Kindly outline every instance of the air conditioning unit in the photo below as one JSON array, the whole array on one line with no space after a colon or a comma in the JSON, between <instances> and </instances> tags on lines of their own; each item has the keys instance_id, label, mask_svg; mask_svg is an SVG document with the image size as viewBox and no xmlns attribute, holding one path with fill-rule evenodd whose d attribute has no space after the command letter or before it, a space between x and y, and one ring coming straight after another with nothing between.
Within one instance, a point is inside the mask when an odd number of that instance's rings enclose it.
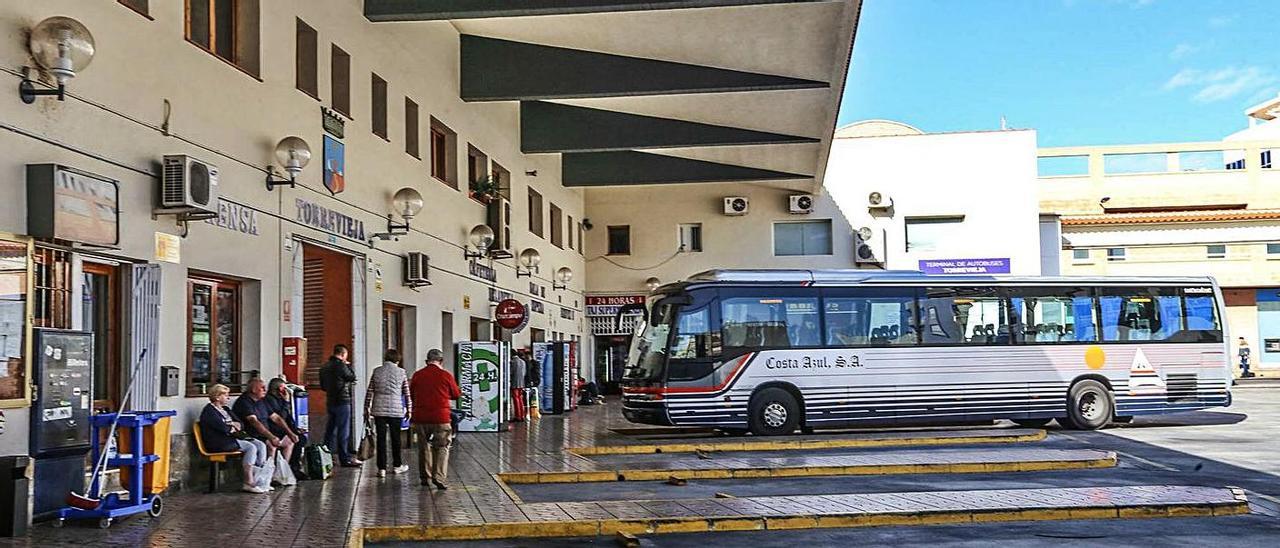
<instances>
[{"instance_id":1,"label":"air conditioning unit","mask_svg":"<svg viewBox=\"0 0 1280 548\"><path fill-rule=\"evenodd\" d=\"M502 196L492 200L488 205L488 214L487 223L494 233L494 241L488 252L490 258L501 259L510 258L514 256L512 249L511 213L512 209L511 202Z\"/></svg>"},{"instance_id":2,"label":"air conditioning unit","mask_svg":"<svg viewBox=\"0 0 1280 548\"><path fill-rule=\"evenodd\" d=\"M876 244L873 240L874 233L870 227L861 227L855 234L854 250L855 252L854 262L858 265L883 265L884 261L883 248L884 250L884 234L882 233L880 244L881 251L877 252Z\"/></svg>"},{"instance_id":3,"label":"air conditioning unit","mask_svg":"<svg viewBox=\"0 0 1280 548\"><path fill-rule=\"evenodd\" d=\"M216 215L218 202L218 167L185 155L164 155L162 167L161 207L172 210L182 210L186 213L202 213Z\"/></svg>"},{"instance_id":4,"label":"air conditioning unit","mask_svg":"<svg viewBox=\"0 0 1280 548\"><path fill-rule=\"evenodd\" d=\"M429 278L429 258L425 253L417 252L409 252L405 255L403 269L404 285L413 288L431 285Z\"/></svg>"},{"instance_id":5,"label":"air conditioning unit","mask_svg":"<svg viewBox=\"0 0 1280 548\"><path fill-rule=\"evenodd\" d=\"M887 211L893 209L893 200L889 197L883 195L879 192L872 191L868 196L867 206L870 211Z\"/></svg>"},{"instance_id":6,"label":"air conditioning unit","mask_svg":"<svg viewBox=\"0 0 1280 548\"><path fill-rule=\"evenodd\" d=\"M814 196L807 194L789 195L789 213L794 214L807 214L812 213L814 206Z\"/></svg>"},{"instance_id":7,"label":"air conditioning unit","mask_svg":"<svg viewBox=\"0 0 1280 548\"><path fill-rule=\"evenodd\" d=\"M724 215L733 216L739 216L748 214L749 204L749 200L745 197L724 197Z\"/></svg>"}]
</instances>

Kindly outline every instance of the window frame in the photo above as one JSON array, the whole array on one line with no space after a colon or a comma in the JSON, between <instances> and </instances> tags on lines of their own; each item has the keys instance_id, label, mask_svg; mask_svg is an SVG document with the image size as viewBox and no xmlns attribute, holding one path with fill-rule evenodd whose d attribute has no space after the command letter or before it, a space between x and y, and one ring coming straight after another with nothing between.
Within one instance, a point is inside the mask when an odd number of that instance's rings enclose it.
<instances>
[{"instance_id":1,"label":"window frame","mask_svg":"<svg viewBox=\"0 0 1280 548\"><path fill-rule=\"evenodd\" d=\"M389 143L389 107L388 103L389 87L388 82L377 74L371 72L370 121L371 132Z\"/></svg>"},{"instance_id":2,"label":"window frame","mask_svg":"<svg viewBox=\"0 0 1280 548\"><path fill-rule=\"evenodd\" d=\"M1073 264L1090 264L1094 262L1091 249L1087 248L1072 248L1072 260ZM1079 256L1079 252L1084 252L1084 257Z\"/></svg>"},{"instance_id":3,"label":"window frame","mask_svg":"<svg viewBox=\"0 0 1280 548\"><path fill-rule=\"evenodd\" d=\"M455 132L445 124L434 116L429 116L430 151L431 157L430 173L433 178L455 190L460 190L457 178L457 137Z\"/></svg>"},{"instance_id":4,"label":"window frame","mask_svg":"<svg viewBox=\"0 0 1280 548\"><path fill-rule=\"evenodd\" d=\"M1268 260L1280 260L1280 242L1270 242L1265 244L1264 251Z\"/></svg>"},{"instance_id":5,"label":"window frame","mask_svg":"<svg viewBox=\"0 0 1280 548\"><path fill-rule=\"evenodd\" d=\"M697 223L680 223L677 225L678 235L678 247L681 252L690 253L700 253L704 251L703 240L703 224L699 222ZM689 237L689 242L686 242L686 229L688 229Z\"/></svg>"},{"instance_id":6,"label":"window frame","mask_svg":"<svg viewBox=\"0 0 1280 548\"><path fill-rule=\"evenodd\" d=\"M420 118L419 105L409 97L404 96L404 105L405 152L415 159L421 159L420 148L420 129L419 124Z\"/></svg>"},{"instance_id":7,"label":"window frame","mask_svg":"<svg viewBox=\"0 0 1280 548\"><path fill-rule=\"evenodd\" d=\"M299 18L295 18L296 22L295 41L295 89L320 102L319 92L318 53L319 44L318 31ZM304 82L304 69L309 65L310 72L308 81ZM304 58L303 49L306 45L310 46L307 51L309 57ZM309 39L309 43L303 42ZM309 84L309 88L303 87Z\"/></svg>"},{"instance_id":8,"label":"window frame","mask_svg":"<svg viewBox=\"0 0 1280 548\"><path fill-rule=\"evenodd\" d=\"M144 17L150 20L154 21L154 17L149 14L150 5L149 4L150 0L117 0L117 3L126 7ZM138 6L137 3L141 3L141 7Z\"/></svg>"},{"instance_id":9,"label":"window frame","mask_svg":"<svg viewBox=\"0 0 1280 548\"><path fill-rule=\"evenodd\" d=\"M1107 256L1106 258L1107 262L1122 262L1127 260L1127 249L1123 247L1109 247L1107 250Z\"/></svg>"},{"instance_id":10,"label":"window frame","mask_svg":"<svg viewBox=\"0 0 1280 548\"><path fill-rule=\"evenodd\" d=\"M243 284L239 281L214 275L192 272L187 277L187 297L185 315L187 327L185 380L187 397L196 397L205 395L209 386L219 383L226 384L234 395L239 393L240 383L229 384L216 378L218 336L218 320L219 314L218 291L225 286L231 288L235 296L233 315L235 337L231 349L233 362L231 370L233 374L242 373L244 364L242 353L244 322L241 312L243 307ZM209 315L210 319L209 362L209 382L204 383L204 390L199 389L200 384L194 382L194 348L192 342L194 331L194 324L192 320L192 311L194 291L196 284L211 287L211 297Z\"/></svg>"},{"instance_id":11,"label":"window frame","mask_svg":"<svg viewBox=\"0 0 1280 548\"><path fill-rule=\"evenodd\" d=\"M552 245L560 249L564 249L564 216L563 212L555 203L551 202L549 206L550 241Z\"/></svg>"},{"instance_id":12,"label":"window frame","mask_svg":"<svg viewBox=\"0 0 1280 548\"><path fill-rule=\"evenodd\" d=\"M1226 244L1208 244L1206 247L1206 259L1227 259L1228 251ZM1220 252L1215 251L1215 248L1221 248Z\"/></svg>"},{"instance_id":13,"label":"window frame","mask_svg":"<svg viewBox=\"0 0 1280 548\"><path fill-rule=\"evenodd\" d=\"M631 225L608 225L606 228L607 245L606 250L606 255L615 256L631 256ZM624 231L626 245L624 250L620 249L615 249L614 242L614 230Z\"/></svg>"},{"instance_id":14,"label":"window frame","mask_svg":"<svg viewBox=\"0 0 1280 548\"><path fill-rule=\"evenodd\" d=\"M903 244L905 252L923 252L936 251L938 246L936 241L933 246L926 248L921 248L918 244L914 250L911 244L911 230L912 226L946 224L953 224L957 225L965 223L965 215L939 215L934 216L904 217L903 222Z\"/></svg>"},{"instance_id":15,"label":"window frame","mask_svg":"<svg viewBox=\"0 0 1280 548\"><path fill-rule=\"evenodd\" d=\"M534 235L545 239L544 233L543 212L543 196L530 185L527 189L528 226L528 231Z\"/></svg>"},{"instance_id":16,"label":"window frame","mask_svg":"<svg viewBox=\"0 0 1280 548\"><path fill-rule=\"evenodd\" d=\"M835 255L834 232L834 222L830 219L812 219L808 220L774 220L771 225L772 251L774 257L829 257ZM782 225L797 225L801 226L814 225L825 225L828 245L827 252L823 253L810 253L805 249L802 228L801 253L795 254L778 254L778 227Z\"/></svg>"},{"instance_id":17,"label":"window frame","mask_svg":"<svg viewBox=\"0 0 1280 548\"><path fill-rule=\"evenodd\" d=\"M241 31L239 27L241 10L241 0L208 0L209 10L209 48L193 39L191 32L191 0L184 0L184 40L201 50L256 80L263 81L259 73L261 72L260 59L256 63L256 67L246 67L241 56ZM213 13L217 2L229 2L232 7L231 60L217 53L216 30L216 18ZM261 43L257 43L255 52L260 58L261 52Z\"/></svg>"},{"instance_id":18,"label":"window frame","mask_svg":"<svg viewBox=\"0 0 1280 548\"><path fill-rule=\"evenodd\" d=\"M351 55L334 43L331 43L330 75L331 105L333 110L343 115L349 120L354 120L351 105Z\"/></svg>"}]
</instances>

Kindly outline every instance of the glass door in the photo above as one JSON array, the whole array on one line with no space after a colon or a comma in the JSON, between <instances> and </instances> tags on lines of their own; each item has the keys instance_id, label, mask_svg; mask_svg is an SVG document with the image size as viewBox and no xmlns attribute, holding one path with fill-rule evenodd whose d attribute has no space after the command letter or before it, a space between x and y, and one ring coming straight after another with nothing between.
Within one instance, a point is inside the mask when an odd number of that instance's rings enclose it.
<instances>
[{"instance_id":1,"label":"glass door","mask_svg":"<svg viewBox=\"0 0 1280 548\"><path fill-rule=\"evenodd\" d=\"M120 384L119 349L119 321L120 313L117 269L111 265L85 262L82 269L81 287L82 291L81 308L83 330L93 332L94 376L94 391L95 409L114 409L119 401Z\"/></svg>"}]
</instances>

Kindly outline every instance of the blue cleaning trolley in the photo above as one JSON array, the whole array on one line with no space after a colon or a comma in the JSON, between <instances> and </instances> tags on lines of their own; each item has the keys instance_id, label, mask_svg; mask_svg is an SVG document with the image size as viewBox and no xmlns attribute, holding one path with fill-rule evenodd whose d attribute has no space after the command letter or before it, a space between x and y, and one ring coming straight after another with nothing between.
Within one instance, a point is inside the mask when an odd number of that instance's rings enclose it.
<instances>
[{"instance_id":1,"label":"blue cleaning trolley","mask_svg":"<svg viewBox=\"0 0 1280 548\"><path fill-rule=\"evenodd\" d=\"M115 519L145 512L157 518L163 510L163 502L159 493L147 492L146 485L145 467L168 457L144 452L144 429L156 425L162 418L176 416L176 410L121 412L117 432L129 430L128 447L118 447L117 455L107 460L107 466L129 471L125 493L114 492L101 495L100 477L95 477L87 491L102 498L98 509L90 510L68 507L59 510L56 526L61 526L68 519L98 519L99 528L108 528ZM104 448L101 439L100 431L109 429L116 413L104 413L91 416L92 435L91 440L91 462L97 462ZM167 466L160 467L167 470Z\"/></svg>"}]
</instances>

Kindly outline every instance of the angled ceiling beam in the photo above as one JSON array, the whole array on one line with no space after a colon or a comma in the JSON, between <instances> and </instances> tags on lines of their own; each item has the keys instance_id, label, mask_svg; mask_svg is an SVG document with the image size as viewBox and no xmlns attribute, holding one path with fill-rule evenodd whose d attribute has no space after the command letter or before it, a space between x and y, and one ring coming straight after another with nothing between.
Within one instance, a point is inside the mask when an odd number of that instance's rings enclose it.
<instances>
[{"instance_id":1,"label":"angled ceiling beam","mask_svg":"<svg viewBox=\"0 0 1280 548\"><path fill-rule=\"evenodd\" d=\"M807 143L819 143L819 139L743 129L738 128L539 101L521 101L521 151L527 153L596 152L652 148Z\"/></svg>"},{"instance_id":2,"label":"angled ceiling beam","mask_svg":"<svg viewBox=\"0 0 1280 548\"><path fill-rule=\"evenodd\" d=\"M447 20L611 12L735 6L769 4L811 2L817 0L525 0L521 1L503 0L364 0L364 14L367 19L373 22Z\"/></svg>"},{"instance_id":3,"label":"angled ceiling beam","mask_svg":"<svg viewBox=\"0 0 1280 548\"><path fill-rule=\"evenodd\" d=\"M467 102L580 98L827 88L829 83L782 76L759 74L704 66L526 43L469 35L461 35L460 97Z\"/></svg>"},{"instance_id":4,"label":"angled ceiling beam","mask_svg":"<svg viewBox=\"0 0 1280 548\"><path fill-rule=\"evenodd\" d=\"M655 154L632 151L614 152L567 153L562 156L562 184L567 187L607 186L657 184L758 181L808 179L812 176Z\"/></svg>"}]
</instances>

